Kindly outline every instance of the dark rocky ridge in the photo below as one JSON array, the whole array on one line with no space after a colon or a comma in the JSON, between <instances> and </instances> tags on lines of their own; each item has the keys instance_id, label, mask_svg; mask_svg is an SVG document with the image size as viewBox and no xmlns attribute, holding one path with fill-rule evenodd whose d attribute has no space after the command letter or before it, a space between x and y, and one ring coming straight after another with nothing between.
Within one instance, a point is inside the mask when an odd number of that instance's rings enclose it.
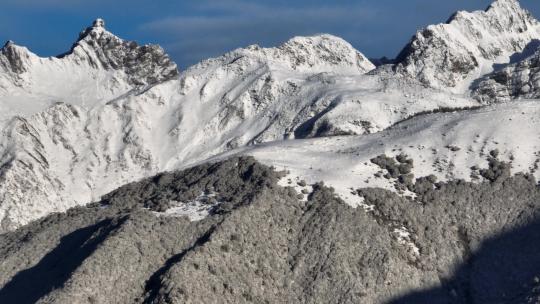
<instances>
[{"instance_id":1,"label":"dark rocky ridge","mask_svg":"<svg viewBox=\"0 0 540 304\"><path fill-rule=\"evenodd\" d=\"M249 158L236 158L220 163L203 165L181 172L167 173L122 187L103 198L101 202L72 209L64 214L55 214L0 236L0 259L3 270L0 274L0 302L5 303L229 303L382 303L394 300L398 303L420 303L422 299L434 299L435 303L509 303L508 299L534 298L538 288L535 277L540 275L540 259L537 254L539 236L535 225L540 205L540 189L532 176L500 174L491 181L475 184L460 181L432 183L432 187L422 187L421 199L414 201L380 189L364 189L357 191L375 209L371 212L351 208L336 198L332 191L321 184L316 185L307 202L298 201L295 190L275 185L281 175ZM171 200L188 201L211 191L221 203L212 209L210 217L192 223L186 218L158 216L152 211L163 211ZM412 291L433 286L442 286L434 290L406 295ZM411 234L401 239L395 229L405 229ZM513 251L517 245L525 251ZM435 293L437 298L425 297Z\"/></svg>"},{"instance_id":2,"label":"dark rocky ridge","mask_svg":"<svg viewBox=\"0 0 540 304\"><path fill-rule=\"evenodd\" d=\"M157 84L177 77L179 73L177 66L159 45L139 45L133 41L125 41L107 31L103 20L97 19L92 25L80 33L78 38L69 51L56 57L65 60L73 59L76 63L87 62L93 69L99 69L123 71L132 86L145 86ZM27 71L31 54L26 48L15 45L12 41L8 41L0 51L0 65L4 71L12 73L14 77Z\"/></svg>"},{"instance_id":3,"label":"dark rocky ridge","mask_svg":"<svg viewBox=\"0 0 540 304\"><path fill-rule=\"evenodd\" d=\"M124 70L129 79L135 85L151 85L177 77L179 73L176 65L159 45L147 45L139 46L135 41L125 41L105 30L105 23L102 19L98 19L93 22L93 25L81 32L77 41L68 52L57 57L62 58L72 55L88 61L95 68L99 68L119 70Z\"/></svg>"}]
</instances>

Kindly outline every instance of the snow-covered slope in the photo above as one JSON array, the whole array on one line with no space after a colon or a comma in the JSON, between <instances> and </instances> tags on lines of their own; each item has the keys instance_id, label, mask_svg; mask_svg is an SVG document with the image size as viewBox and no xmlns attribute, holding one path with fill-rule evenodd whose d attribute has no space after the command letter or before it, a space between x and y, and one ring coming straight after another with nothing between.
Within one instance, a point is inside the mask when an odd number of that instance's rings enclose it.
<instances>
[{"instance_id":1,"label":"snow-covered slope","mask_svg":"<svg viewBox=\"0 0 540 304\"><path fill-rule=\"evenodd\" d=\"M473 80L493 70L493 65L509 63L530 44L540 38L540 24L529 12L521 8L517 0L496 0L486 11L469 12L461 11L454 14L447 23L429 26L417 33L397 58L398 63L396 69L412 76L430 86L438 88L449 88L455 91L465 91Z\"/></svg>"},{"instance_id":2,"label":"snow-covered slope","mask_svg":"<svg viewBox=\"0 0 540 304\"><path fill-rule=\"evenodd\" d=\"M119 39L104 29L101 21L96 21L93 26L86 30L70 52L58 58L39 58L23 48L9 44L4 49L1 98L5 120L0 141L0 217L3 229L9 229L49 213L92 201L121 185L164 170L170 170L196 162L230 149L260 142L341 134L361 134L379 131L417 112L446 107L459 107L475 105L476 101L425 88L415 80L395 75L388 67L366 74L375 67L348 43L334 36L297 37L276 48L262 48L255 46L236 50L217 58L204 61L177 76L176 67L158 47L136 45Z\"/></svg>"},{"instance_id":3,"label":"snow-covered slope","mask_svg":"<svg viewBox=\"0 0 540 304\"><path fill-rule=\"evenodd\" d=\"M1 103L0 122L16 115L29 115L43 110L57 102L64 102L87 108L98 106L113 99L140 92L155 84L174 78L179 74L175 65L158 45L138 46L135 42L125 41L105 30L103 20L97 19L92 26L83 31L69 52L58 57L40 58L24 47L15 45L12 41L8 41L0 51L0 95Z\"/></svg>"},{"instance_id":4,"label":"snow-covered slope","mask_svg":"<svg viewBox=\"0 0 540 304\"><path fill-rule=\"evenodd\" d=\"M482 103L470 96L468 90L458 90L458 83L470 85L476 76L491 71L494 64L508 61L511 54L516 61L522 60L524 48L538 37L538 23L513 0L498 0L485 12L457 13L449 24L433 26L418 34L396 65L384 65L377 68L363 55L342 39L329 35L294 38L275 48L248 47L235 50L216 58L206 60L181 73L159 46L142 46L121 39L104 29L104 20L98 20L82 33L70 51L59 57L41 58L9 41L0 53L0 167L0 231L14 228L47 214L99 199L104 194L126 183L167 170L183 168L229 150L272 141L341 135L360 135L382 131L398 122L420 113L478 106ZM464 51L471 53L479 65L469 72L452 68L446 60L461 59ZM329 138L314 141L324 146L327 141L337 151L341 140ZM425 81L434 75L441 78L427 86ZM297 145L295 141L283 141L283 145ZM337 161L327 165L339 167Z\"/></svg>"},{"instance_id":5,"label":"snow-covered slope","mask_svg":"<svg viewBox=\"0 0 540 304\"><path fill-rule=\"evenodd\" d=\"M496 155L497 160L511 163L511 173L530 173L540 180L540 100L530 100L489 106L475 110L422 115L398 124L391 128L380 133L361 136L345 136L269 143L229 152L216 158L221 159L240 154L254 156L257 160L281 170L287 170L291 173L282 182L297 187L300 192L304 187L298 187L297 183L303 180L308 184L324 181L326 185L334 187L346 202L353 206L361 205L363 200L354 193L357 188L378 187L400 192L406 195L412 195L400 186L399 176L387 176L388 172L370 160L382 155L395 159L398 155L403 154L413 161L413 167L400 179L408 178L407 174L411 173L417 178L433 175L440 181L459 179L478 181L482 181L481 170L489 167L489 159Z\"/></svg>"}]
</instances>

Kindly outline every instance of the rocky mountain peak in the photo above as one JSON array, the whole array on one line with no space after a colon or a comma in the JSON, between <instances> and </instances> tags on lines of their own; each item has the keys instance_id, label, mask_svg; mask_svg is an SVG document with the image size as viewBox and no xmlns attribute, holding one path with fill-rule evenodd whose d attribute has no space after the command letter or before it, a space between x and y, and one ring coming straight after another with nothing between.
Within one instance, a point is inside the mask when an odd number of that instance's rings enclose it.
<instances>
[{"instance_id":1,"label":"rocky mountain peak","mask_svg":"<svg viewBox=\"0 0 540 304\"><path fill-rule=\"evenodd\" d=\"M105 22L102 18L98 18L93 21L91 26L88 27L81 32L77 41L74 46L75 47L79 42L83 41L98 40L102 38L102 37L106 38L110 40L114 40L119 42L123 41L123 40L105 29Z\"/></svg>"},{"instance_id":2,"label":"rocky mountain peak","mask_svg":"<svg viewBox=\"0 0 540 304\"><path fill-rule=\"evenodd\" d=\"M346 41L341 38L328 34L317 35L304 37L294 37L276 49L290 56L290 60L296 60L295 65L312 67L318 65L343 66L348 66L356 68L362 72L367 72L375 67L367 58Z\"/></svg>"},{"instance_id":3,"label":"rocky mountain peak","mask_svg":"<svg viewBox=\"0 0 540 304\"><path fill-rule=\"evenodd\" d=\"M9 40L7 41L6 41L3 47L3 48L7 48L13 45L14 45L14 41L13 40Z\"/></svg>"},{"instance_id":4,"label":"rocky mountain peak","mask_svg":"<svg viewBox=\"0 0 540 304\"><path fill-rule=\"evenodd\" d=\"M137 85L150 85L168 80L177 76L178 72L176 65L159 45L145 45L139 46L136 42L123 40L112 33L105 29L105 20L98 18L92 24L92 25L81 32L77 41L69 52L58 57L65 58L69 57L78 62L88 62L93 68L111 70L123 70L127 75L132 84Z\"/></svg>"},{"instance_id":5,"label":"rocky mountain peak","mask_svg":"<svg viewBox=\"0 0 540 304\"><path fill-rule=\"evenodd\" d=\"M517 11L522 10L518 0L496 0L489 6L487 10L508 10Z\"/></svg>"},{"instance_id":6,"label":"rocky mountain peak","mask_svg":"<svg viewBox=\"0 0 540 304\"><path fill-rule=\"evenodd\" d=\"M232 63L238 66L243 66L243 70L248 69L256 63L266 65L280 69L290 70L302 73L308 73L313 74L326 72L342 74L365 74L376 67L362 54L346 41L338 37L327 34L321 34L310 36L298 36L291 39L276 47L265 48L258 45L253 45L235 50L217 58L204 61L200 64L191 68L196 69L205 68L209 65L228 66Z\"/></svg>"},{"instance_id":7,"label":"rocky mountain peak","mask_svg":"<svg viewBox=\"0 0 540 304\"><path fill-rule=\"evenodd\" d=\"M93 27L96 28L104 28L105 26L105 21L103 19L99 18L97 18L93 23Z\"/></svg>"},{"instance_id":8,"label":"rocky mountain peak","mask_svg":"<svg viewBox=\"0 0 540 304\"><path fill-rule=\"evenodd\" d=\"M21 74L27 70L27 65L26 63L29 59L30 55L28 50L24 47L16 45L14 41L8 40L0 50L0 65L5 71L10 72L16 74Z\"/></svg>"},{"instance_id":9,"label":"rocky mountain peak","mask_svg":"<svg viewBox=\"0 0 540 304\"><path fill-rule=\"evenodd\" d=\"M513 32L522 33L529 30L531 27L538 26L538 21L534 18L530 12L523 8L522 8L517 0L497 0L490 5L486 10L487 19L495 28L509 32Z\"/></svg>"},{"instance_id":10,"label":"rocky mountain peak","mask_svg":"<svg viewBox=\"0 0 540 304\"><path fill-rule=\"evenodd\" d=\"M540 39L540 25L529 12L521 7L518 1L512 0L499 0L494 2L484 11L467 12L461 11L456 13L445 23L429 26L417 32L410 42L403 50L397 58L397 69L409 74L429 86L440 88L448 87L453 88L462 86L473 78L479 76L482 71L488 70L495 64L508 63L512 55L522 52L532 40Z\"/></svg>"}]
</instances>

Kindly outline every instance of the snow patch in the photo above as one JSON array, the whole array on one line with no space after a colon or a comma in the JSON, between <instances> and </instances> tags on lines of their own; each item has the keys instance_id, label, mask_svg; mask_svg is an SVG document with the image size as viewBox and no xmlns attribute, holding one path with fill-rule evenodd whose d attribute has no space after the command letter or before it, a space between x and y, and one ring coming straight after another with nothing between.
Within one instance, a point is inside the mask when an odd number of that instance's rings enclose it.
<instances>
[{"instance_id":1,"label":"snow patch","mask_svg":"<svg viewBox=\"0 0 540 304\"><path fill-rule=\"evenodd\" d=\"M420 256L420 251L417 245L412 241L411 234L406 227L399 227L401 228L396 228L392 231L396 236L399 244L407 247L413 255L417 257Z\"/></svg>"},{"instance_id":2,"label":"snow patch","mask_svg":"<svg viewBox=\"0 0 540 304\"><path fill-rule=\"evenodd\" d=\"M191 222L199 221L205 218L209 215L214 208L221 203L215 200L216 194L207 194L201 193L197 198L191 201L185 202L179 202L175 201L171 202L171 207L163 212L152 212L158 216L177 217L182 217L187 216Z\"/></svg>"}]
</instances>

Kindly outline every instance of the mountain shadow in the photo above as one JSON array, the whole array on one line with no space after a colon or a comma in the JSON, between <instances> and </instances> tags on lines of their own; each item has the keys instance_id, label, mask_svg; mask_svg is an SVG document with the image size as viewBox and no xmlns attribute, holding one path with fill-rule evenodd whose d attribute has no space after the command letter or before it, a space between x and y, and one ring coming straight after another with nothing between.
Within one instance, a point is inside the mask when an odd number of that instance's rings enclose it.
<instances>
[{"instance_id":1,"label":"mountain shadow","mask_svg":"<svg viewBox=\"0 0 540 304\"><path fill-rule=\"evenodd\" d=\"M389 304L422 303L438 304L471 303L540 303L540 219L537 219L532 223L494 237L485 241L477 252L472 254L466 262L458 267L454 275L450 280L446 280L438 287L426 290L413 292L398 299L393 300Z\"/></svg>"},{"instance_id":2,"label":"mountain shadow","mask_svg":"<svg viewBox=\"0 0 540 304\"><path fill-rule=\"evenodd\" d=\"M84 260L88 258L106 238L124 222L125 218L118 221L104 220L93 225L79 229L63 237L55 248L47 254L34 266L18 273L0 290L0 303L16 303L20 304L31 303L35 303L41 298L57 288L62 287Z\"/></svg>"}]
</instances>

